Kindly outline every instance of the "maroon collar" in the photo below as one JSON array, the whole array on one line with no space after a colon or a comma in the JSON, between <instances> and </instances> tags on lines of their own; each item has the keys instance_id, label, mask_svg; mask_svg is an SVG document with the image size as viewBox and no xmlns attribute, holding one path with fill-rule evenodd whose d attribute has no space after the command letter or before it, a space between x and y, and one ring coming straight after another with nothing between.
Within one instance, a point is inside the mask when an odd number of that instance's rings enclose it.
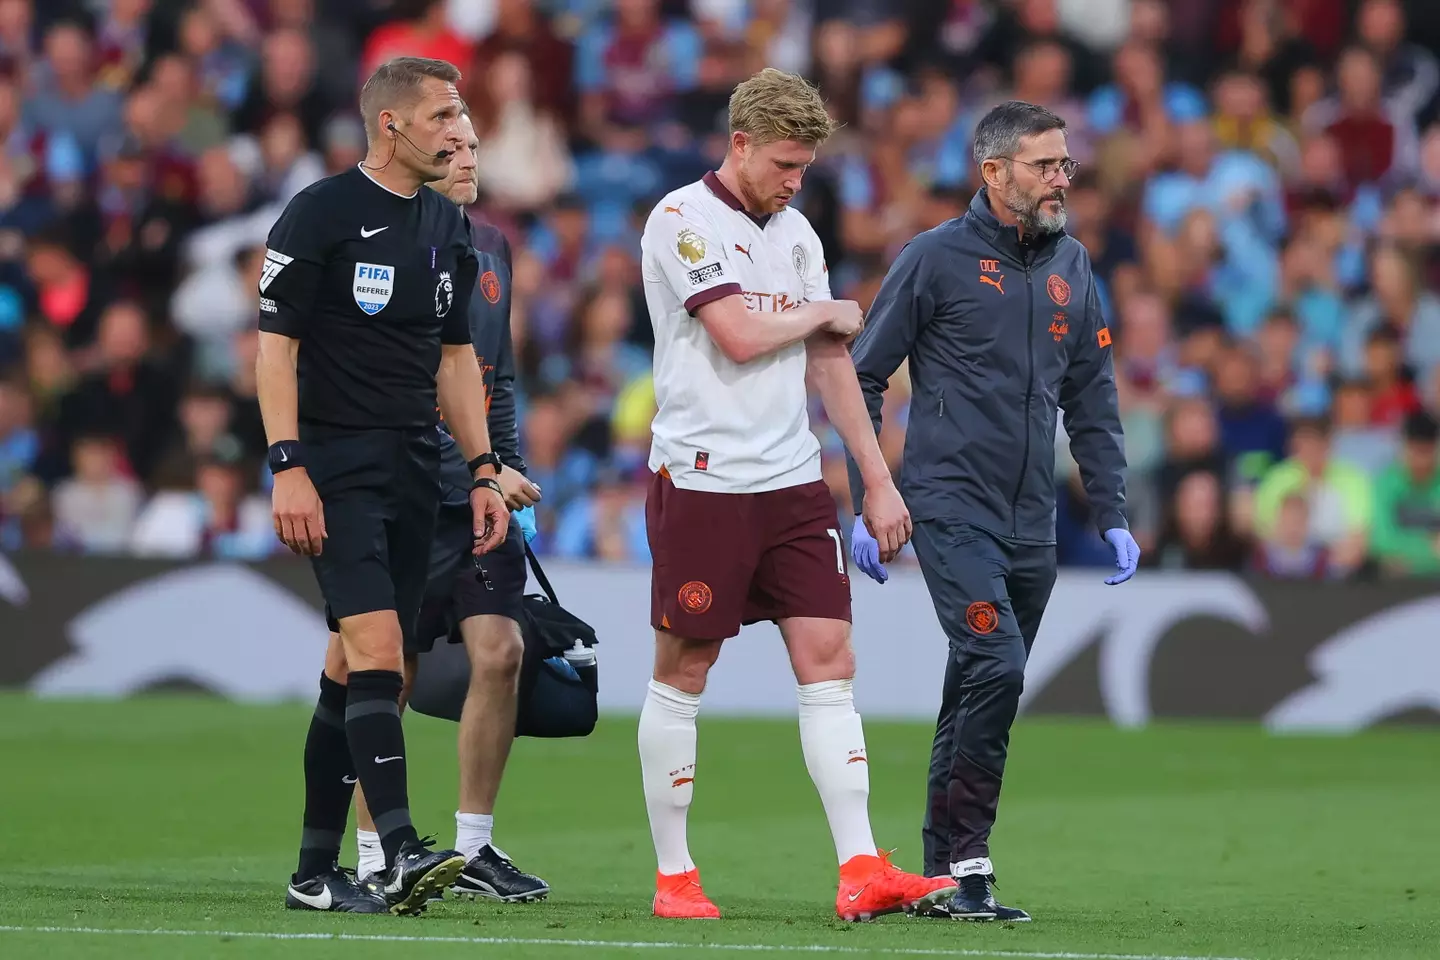
<instances>
[{"instance_id":1,"label":"maroon collar","mask_svg":"<svg viewBox=\"0 0 1440 960\"><path fill-rule=\"evenodd\" d=\"M743 213L763 229L770 218L770 215L758 216L751 213L747 210L741 200L732 193L723 183L716 172L710 171L703 176L702 181L711 191L718 198L728 206L735 210Z\"/></svg>"}]
</instances>

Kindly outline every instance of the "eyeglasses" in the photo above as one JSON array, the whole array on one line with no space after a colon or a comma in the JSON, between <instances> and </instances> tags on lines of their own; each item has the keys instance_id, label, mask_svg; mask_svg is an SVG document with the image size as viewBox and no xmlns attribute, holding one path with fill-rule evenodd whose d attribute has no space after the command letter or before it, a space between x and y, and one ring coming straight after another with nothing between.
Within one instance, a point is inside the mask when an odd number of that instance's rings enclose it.
<instances>
[{"instance_id":1,"label":"eyeglasses","mask_svg":"<svg viewBox=\"0 0 1440 960\"><path fill-rule=\"evenodd\" d=\"M999 157L1003 159L1022 164L1035 170L1040 180L1045 183L1053 181L1059 173L1063 172L1067 179L1073 179L1080 163L1072 158L1068 158L1058 161L1029 162L1012 157Z\"/></svg>"}]
</instances>

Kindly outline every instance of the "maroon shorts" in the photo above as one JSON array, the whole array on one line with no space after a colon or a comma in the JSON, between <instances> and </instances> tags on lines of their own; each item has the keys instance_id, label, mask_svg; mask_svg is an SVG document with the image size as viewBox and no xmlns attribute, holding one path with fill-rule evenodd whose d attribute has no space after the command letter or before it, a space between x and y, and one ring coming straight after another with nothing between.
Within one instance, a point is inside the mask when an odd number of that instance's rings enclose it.
<instances>
[{"instance_id":1,"label":"maroon shorts","mask_svg":"<svg viewBox=\"0 0 1440 960\"><path fill-rule=\"evenodd\" d=\"M694 491L677 488L665 473L652 477L646 507L648 540L652 555L652 626L688 639L717 640L733 638L744 624L797 616L851 621L850 583L835 503L824 481L760 493L738 494Z\"/></svg>"}]
</instances>

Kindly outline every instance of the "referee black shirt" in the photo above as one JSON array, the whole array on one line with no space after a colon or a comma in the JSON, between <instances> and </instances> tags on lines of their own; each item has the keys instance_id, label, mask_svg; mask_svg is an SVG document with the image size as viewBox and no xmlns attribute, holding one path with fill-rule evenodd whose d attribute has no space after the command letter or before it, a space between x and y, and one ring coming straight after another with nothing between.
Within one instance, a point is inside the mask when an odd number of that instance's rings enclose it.
<instances>
[{"instance_id":1,"label":"referee black shirt","mask_svg":"<svg viewBox=\"0 0 1440 960\"><path fill-rule=\"evenodd\" d=\"M260 281L259 330L298 340L298 421L354 429L400 429L433 426L437 421L436 377L443 344L469 344L468 309L479 269L465 214L437 191L423 187L406 197L379 185L358 167L313 183L292 199L270 232Z\"/></svg>"}]
</instances>

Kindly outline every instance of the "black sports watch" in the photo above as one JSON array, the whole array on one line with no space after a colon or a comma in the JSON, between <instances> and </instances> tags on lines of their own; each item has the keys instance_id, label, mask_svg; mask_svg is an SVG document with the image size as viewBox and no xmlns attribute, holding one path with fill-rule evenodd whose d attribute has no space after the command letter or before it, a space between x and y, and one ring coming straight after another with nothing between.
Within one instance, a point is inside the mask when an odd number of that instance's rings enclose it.
<instances>
[{"instance_id":1,"label":"black sports watch","mask_svg":"<svg viewBox=\"0 0 1440 960\"><path fill-rule=\"evenodd\" d=\"M303 454L303 448L298 440L283 440L271 445L268 449L267 458L272 474L276 474L295 467L302 467L306 466Z\"/></svg>"},{"instance_id":2,"label":"black sports watch","mask_svg":"<svg viewBox=\"0 0 1440 960\"><path fill-rule=\"evenodd\" d=\"M503 470L503 464L497 454L492 451L480 455L468 461L467 467L472 476L481 466L491 466L496 470L497 474Z\"/></svg>"}]
</instances>

